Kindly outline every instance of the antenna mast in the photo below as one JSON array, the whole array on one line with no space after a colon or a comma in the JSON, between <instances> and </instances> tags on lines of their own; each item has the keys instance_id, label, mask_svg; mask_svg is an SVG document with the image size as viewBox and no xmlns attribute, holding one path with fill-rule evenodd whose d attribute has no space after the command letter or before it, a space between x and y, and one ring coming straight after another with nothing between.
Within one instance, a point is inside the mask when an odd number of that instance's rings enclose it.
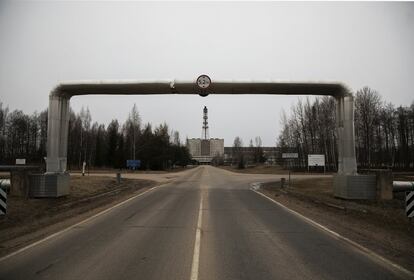
<instances>
[{"instance_id":1,"label":"antenna mast","mask_svg":"<svg viewBox=\"0 0 414 280\"><path fill-rule=\"evenodd\" d=\"M203 119L202 134L202 138L203 140L207 140L209 139L208 122L208 110L206 106L205 106L203 110Z\"/></svg>"}]
</instances>

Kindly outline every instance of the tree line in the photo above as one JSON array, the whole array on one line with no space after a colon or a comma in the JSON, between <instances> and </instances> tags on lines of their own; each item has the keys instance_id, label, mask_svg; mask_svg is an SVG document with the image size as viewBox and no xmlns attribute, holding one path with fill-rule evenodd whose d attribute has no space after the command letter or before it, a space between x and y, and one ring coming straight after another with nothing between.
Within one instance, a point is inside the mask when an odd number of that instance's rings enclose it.
<instances>
[{"instance_id":1,"label":"tree line","mask_svg":"<svg viewBox=\"0 0 414 280\"><path fill-rule=\"evenodd\" d=\"M231 164L237 165L237 168L241 169L245 168L247 164L263 164L266 160L263 150L261 137L259 136L255 137L255 144L253 144L253 140L251 138L248 147L243 147L243 142L242 137L236 136L233 142L232 150L231 155Z\"/></svg>"},{"instance_id":2,"label":"tree line","mask_svg":"<svg viewBox=\"0 0 414 280\"><path fill-rule=\"evenodd\" d=\"M414 168L414 102L409 106L396 106L382 99L378 92L368 87L364 87L355 93L355 135L356 155L358 167L363 169L378 168L390 168L402 170ZM305 168L307 164L307 154L325 154L327 168L331 170L337 170L337 157L336 104L334 97L319 97L311 101L308 97L305 101L300 100L293 106L289 115L282 113L282 129L278 139L277 144L283 152L295 152L299 153L299 158L295 163L297 168Z\"/></svg>"},{"instance_id":3,"label":"tree line","mask_svg":"<svg viewBox=\"0 0 414 280\"><path fill-rule=\"evenodd\" d=\"M115 119L106 126L97 122L93 122L89 109L82 108L78 114L70 109L70 115L68 135L68 152L67 157L68 169L80 169L85 161L89 167L125 168L127 159L134 159L141 160L141 169L161 170L175 166L184 166L188 164L191 158L188 149L180 140L179 132L170 130L166 123L153 127L150 123L142 124L138 109L134 104L125 123L121 123ZM46 155L47 131L47 110L29 115L25 114L20 110L11 111L0 102L0 164L14 164L16 158L25 158L28 164L44 164Z\"/></svg>"}]
</instances>

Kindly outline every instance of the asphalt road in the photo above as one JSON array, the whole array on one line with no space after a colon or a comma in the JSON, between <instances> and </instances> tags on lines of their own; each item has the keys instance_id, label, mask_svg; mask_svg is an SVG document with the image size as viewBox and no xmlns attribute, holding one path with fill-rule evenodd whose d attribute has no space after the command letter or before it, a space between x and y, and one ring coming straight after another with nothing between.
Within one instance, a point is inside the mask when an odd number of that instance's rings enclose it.
<instances>
[{"instance_id":1,"label":"asphalt road","mask_svg":"<svg viewBox=\"0 0 414 280\"><path fill-rule=\"evenodd\" d=\"M215 279L398 279L398 275L385 264L367 255L350 245L337 239L249 189L249 183L258 180L254 175L240 175L205 165L185 172L171 183L159 187L129 201L99 216L19 253L0 262L0 279L146 279L210 280Z\"/></svg>"}]
</instances>

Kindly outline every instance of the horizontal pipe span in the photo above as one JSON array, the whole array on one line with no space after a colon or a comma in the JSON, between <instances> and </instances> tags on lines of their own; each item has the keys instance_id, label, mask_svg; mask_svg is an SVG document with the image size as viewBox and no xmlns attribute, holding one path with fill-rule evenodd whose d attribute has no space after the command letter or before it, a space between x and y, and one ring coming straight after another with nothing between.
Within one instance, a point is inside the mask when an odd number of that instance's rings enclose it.
<instances>
[{"instance_id":1,"label":"horizontal pipe span","mask_svg":"<svg viewBox=\"0 0 414 280\"><path fill-rule=\"evenodd\" d=\"M89 81L67 82L58 84L52 92L51 96L61 96L67 98L78 95L102 94L119 95L125 95L170 94L200 94L200 90L194 81L167 80L165 81L142 81L126 80L110 81ZM269 81L214 81L213 79L211 86L204 92L208 94L248 94L281 95L330 95L338 98L344 96L351 95L351 91L343 84L338 82L291 82Z\"/></svg>"},{"instance_id":2,"label":"horizontal pipe span","mask_svg":"<svg viewBox=\"0 0 414 280\"><path fill-rule=\"evenodd\" d=\"M410 191L414 191L414 182L412 181L393 181L393 192L401 192Z\"/></svg>"}]
</instances>

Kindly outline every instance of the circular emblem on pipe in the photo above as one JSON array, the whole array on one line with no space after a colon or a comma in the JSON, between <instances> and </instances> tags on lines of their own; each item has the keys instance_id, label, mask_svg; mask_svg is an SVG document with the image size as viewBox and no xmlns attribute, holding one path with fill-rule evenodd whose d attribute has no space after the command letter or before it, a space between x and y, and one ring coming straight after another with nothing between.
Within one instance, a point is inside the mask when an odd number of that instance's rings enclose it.
<instances>
[{"instance_id":1,"label":"circular emblem on pipe","mask_svg":"<svg viewBox=\"0 0 414 280\"><path fill-rule=\"evenodd\" d=\"M211 78L210 80L209 76L205 75L201 75L197 78L196 82L199 88L203 90L207 89L211 84Z\"/></svg>"},{"instance_id":2,"label":"circular emblem on pipe","mask_svg":"<svg viewBox=\"0 0 414 280\"><path fill-rule=\"evenodd\" d=\"M208 95L207 89L209 88L211 84L211 80L209 76L202 74L204 75L201 75L197 78L196 83L198 87L201 91L199 93L200 96L205 97Z\"/></svg>"}]
</instances>

